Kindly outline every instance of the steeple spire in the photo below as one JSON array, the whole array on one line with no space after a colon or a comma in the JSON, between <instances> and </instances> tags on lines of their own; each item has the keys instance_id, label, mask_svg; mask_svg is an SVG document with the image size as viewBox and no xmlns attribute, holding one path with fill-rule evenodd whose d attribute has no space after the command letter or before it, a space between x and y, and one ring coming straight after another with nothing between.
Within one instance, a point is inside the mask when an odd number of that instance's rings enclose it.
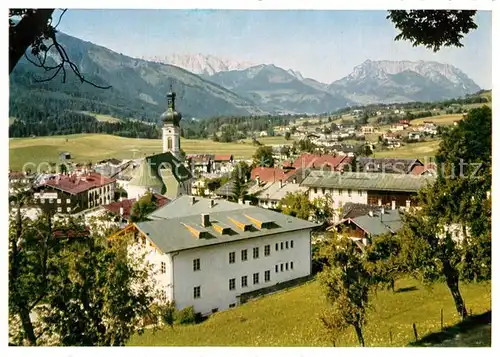
<instances>
[{"instance_id":1,"label":"steeple spire","mask_svg":"<svg viewBox=\"0 0 500 357\"><path fill-rule=\"evenodd\" d=\"M175 111L175 98L176 96L175 92L173 92L172 84L170 84L170 89L168 93L167 92L167 97L168 109L173 109L171 110Z\"/></svg>"}]
</instances>

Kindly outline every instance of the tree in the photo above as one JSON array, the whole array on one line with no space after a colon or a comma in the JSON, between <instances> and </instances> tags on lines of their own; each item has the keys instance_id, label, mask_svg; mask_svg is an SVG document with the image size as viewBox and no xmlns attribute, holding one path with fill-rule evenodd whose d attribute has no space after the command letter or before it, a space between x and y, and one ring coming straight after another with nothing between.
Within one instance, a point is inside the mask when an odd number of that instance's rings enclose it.
<instances>
[{"instance_id":1,"label":"tree","mask_svg":"<svg viewBox=\"0 0 500 357\"><path fill-rule=\"evenodd\" d=\"M9 9L9 75L13 71L16 65L23 55L24 57L36 67L44 69L49 77L42 79L37 79L38 82L44 82L52 80L60 73L62 74L62 81L65 82L67 77L66 70L68 65L73 74L79 79L81 83L88 83L95 87L103 89L109 88L112 86L100 86L89 81L82 75L75 63L72 62L63 46L61 46L57 40L57 27L66 10L63 10L56 24L54 26L52 16L56 9ZM46 63L48 57L55 57L60 62L55 65L50 65ZM31 56L26 52L30 48Z\"/></svg>"},{"instance_id":2,"label":"tree","mask_svg":"<svg viewBox=\"0 0 500 357\"><path fill-rule=\"evenodd\" d=\"M282 198L278 204L278 208L282 213L302 219L307 220L309 219L313 210L313 206L309 200L307 193L298 192L294 193L289 192Z\"/></svg>"},{"instance_id":3,"label":"tree","mask_svg":"<svg viewBox=\"0 0 500 357\"><path fill-rule=\"evenodd\" d=\"M149 314L149 308L156 294L149 280L149 270L140 258L131 259L123 240L110 241L103 235L92 234L80 221L53 221L49 214L33 221L22 217L19 209L16 219L11 219L9 234L9 331L15 344L41 345L46 344L69 345L124 345L131 335L140 331L140 320ZM39 317L34 321L31 312L36 312Z\"/></svg>"},{"instance_id":4,"label":"tree","mask_svg":"<svg viewBox=\"0 0 500 357\"><path fill-rule=\"evenodd\" d=\"M330 226L333 222L334 209L333 208L333 200L330 194L327 194L322 197L318 197L313 200L311 204L311 216L314 221L323 223Z\"/></svg>"},{"instance_id":5,"label":"tree","mask_svg":"<svg viewBox=\"0 0 500 357\"><path fill-rule=\"evenodd\" d=\"M253 156L253 166L268 167L273 167L274 165L273 149L269 146L260 146L256 151Z\"/></svg>"},{"instance_id":6,"label":"tree","mask_svg":"<svg viewBox=\"0 0 500 357\"><path fill-rule=\"evenodd\" d=\"M486 107L471 110L468 117L444 135L436 157L438 164L438 177L432 185L423 189L419 194L421 210L417 213L407 215L401 234L401 254L412 272L422 277L424 281L431 282L444 278L454 300L458 314L464 319L467 315L467 309L459 288L459 281L472 281L489 280L491 276L491 200L490 196L491 186L491 109Z\"/></svg>"},{"instance_id":7,"label":"tree","mask_svg":"<svg viewBox=\"0 0 500 357\"><path fill-rule=\"evenodd\" d=\"M147 220L147 216L154 211L157 207L156 203L156 199L151 192L148 192L136 202L134 204L131 209L130 218L132 222L141 222Z\"/></svg>"},{"instance_id":8,"label":"tree","mask_svg":"<svg viewBox=\"0 0 500 357\"><path fill-rule=\"evenodd\" d=\"M463 47L462 38L472 30L477 28L474 19L476 11L472 10L391 10L387 17L395 26L401 32L396 36L395 40L407 40L411 42L414 47L422 45L436 52L443 47Z\"/></svg>"},{"instance_id":9,"label":"tree","mask_svg":"<svg viewBox=\"0 0 500 357\"><path fill-rule=\"evenodd\" d=\"M322 322L332 335L334 343L340 333L350 326L354 328L359 344L364 347L365 343L363 332L363 328L366 323L366 313L369 306L369 295L373 282L372 278L365 266L364 259L358 250L356 245L348 238L334 233L328 244L324 249L323 256L326 258L327 262L323 270L319 274L319 280L325 291L327 300L331 306L323 314L321 318Z\"/></svg>"},{"instance_id":10,"label":"tree","mask_svg":"<svg viewBox=\"0 0 500 357\"><path fill-rule=\"evenodd\" d=\"M286 141L290 140L291 136L291 133L287 131L284 136Z\"/></svg>"}]
</instances>

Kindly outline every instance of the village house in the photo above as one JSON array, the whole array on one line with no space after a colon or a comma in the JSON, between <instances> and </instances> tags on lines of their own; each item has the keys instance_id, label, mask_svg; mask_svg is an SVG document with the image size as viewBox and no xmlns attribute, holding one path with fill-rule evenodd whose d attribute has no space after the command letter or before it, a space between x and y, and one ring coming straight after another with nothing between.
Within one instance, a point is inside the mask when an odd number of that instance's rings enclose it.
<instances>
[{"instance_id":1,"label":"village house","mask_svg":"<svg viewBox=\"0 0 500 357\"><path fill-rule=\"evenodd\" d=\"M394 234L401 229L403 224L402 219L402 212L398 209L393 208L389 209L381 206L378 210L370 210L367 214L354 217L347 218L337 223L335 227L338 231L342 231L346 236L358 244L362 248L366 247L371 242L374 237L385 234Z\"/></svg>"},{"instance_id":2,"label":"village house","mask_svg":"<svg viewBox=\"0 0 500 357\"><path fill-rule=\"evenodd\" d=\"M213 166L215 172L227 173L232 172L232 171L234 167L234 158L232 154L221 154L217 155L214 155L213 160L214 165Z\"/></svg>"},{"instance_id":3,"label":"village house","mask_svg":"<svg viewBox=\"0 0 500 357\"><path fill-rule=\"evenodd\" d=\"M294 161L292 166L298 169L298 168L319 169L333 171L339 171L343 169L345 165L348 165L352 162L353 158L346 155L327 155L329 154L320 155L307 153L303 153Z\"/></svg>"},{"instance_id":4,"label":"village house","mask_svg":"<svg viewBox=\"0 0 500 357\"><path fill-rule=\"evenodd\" d=\"M214 168L213 155L207 154L191 154L186 157L192 172L200 174L213 172Z\"/></svg>"},{"instance_id":5,"label":"village house","mask_svg":"<svg viewBox=\"0 0 500 357\"><path fill-rule=\"evenodd\" d=\"M371 125L366 125L361 127L361 132L364 134L373 134L375 131L373 126Z\"/></svg>"},{"instance_id":6,"label":"village house","mask_svg":"<svg viewBox=\"0 0 500 357\"><path fill-rule=\"evenodd\" d=\"M116 180L105 177L95 172L82 172L73 174L60 174L46 181L41 185L34 188L34 203L44 211L48 211L59 214L78 213L88 209L92 209L104 204L108 204L112 202L114 198Z\"/></svg>"},{"instance_id":7,"label":"village house","mask_svg":"<svg viewBox=\"0 0 500 357\"><path fill-rule=\"evenodd\" d=\"M411 140L420 140L424 138L424 134L420 132L417 131L413 131L408 133L408 139Z\"/></svg>"},{"instance_id":8,"label":"village house","mask_svg":"<svg viewBox=\"0 0 500 357\"><path fill-rule=\"evenodd\" d=\"M271 209L276 209L280 201L289 193L293 194L298 193L305 193L307 190L307 188L299 185L296 180L293 182L289 182L282 180L277 181L279 182L269 182L263 185L254 185L249 189L248 194L254 196L257 200L257 204L261 207Z\"/></svg>"},{"instance_id":9,"label":"village house","mask_svg":"<svg viewBox=\"0 0 500 357\"><path fill-rule=\"evenodd\" d=\"M212 200L187 196L182 196L149 215L152 221L131 224L116 235L132 234L136 242L130 250L141 253L145 251L147 261L156 267L154 277L158 290L163 291L167 300L174 301L177 309L193 306L195 312L206 315L231 308L243 303L251 296L268 293L277 288L275 285L307 277L311 274L311 230L318 226L306 221L254 206L237 204L222 200Z\"/></svg>"},{"instance_id":10,"label":"village house","mask_svg":"<svg viewBox=\"0 0 500 357\"><path fill-rule=\"evenodd\" d=\"M328 194L332 197L334 208L341 208L347 202L367 204L394 205L397 207L408 207L415 204L416 195L421 188L428 184L433 182L434 177L430 176L420 175L371 172L331 172L312 170L301 185L309 188L309 197L310 201Z\"/></svg>"}]
</instances>

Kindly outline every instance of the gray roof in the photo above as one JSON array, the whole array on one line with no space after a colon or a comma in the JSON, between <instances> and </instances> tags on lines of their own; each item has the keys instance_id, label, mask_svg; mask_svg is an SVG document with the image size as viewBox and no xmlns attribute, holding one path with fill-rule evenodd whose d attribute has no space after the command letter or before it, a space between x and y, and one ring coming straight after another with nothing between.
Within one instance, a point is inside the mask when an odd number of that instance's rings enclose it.
<instances>
[{"instance_id":1,"label":"gray roof","mask_svg":"<svg viewBox=\"0 0 500 357\"><path fill-rule=\"evenodd\" d=\"M319 187L339 189L377 190L382 191L405 192L417 192L426 185L433 182L435 178L430 176L423 176L408 174L353 172L339 172L315 170L311 172L307 178L300 184L307 187Z\"/></svg>"},{"instance_id":2,"label":"gray roof","mask_svg":"<svg viewBox=\"0 0 500 357\"><path fill-rule=\"evenodd\" d=\"M307 191L307 187L301 186L296 183L283 183L281 188L279 182L267 182L263 187L254 186L253 190L249 190L249 194L253 194L261 200L280 200L285 197L287 193L294 193L298 192L303 193Z\"/></svg>"},{"instance_id":3,"label":"gray roof","mask_svg":"<svg viewBox=\"0 0 500 357\"><path fill-rule=\"evenodd\" d=\"M360 216L366 215L371 211L376 211L381 209L382 207L372 204L367 204L348 202L343 205L342 210L342 219L353 218Z\"/></svg>"},{"instance_id":4,"label":"gray roof","mask_svg":"<svg viewBox=\"0 0 500 357\"><path fill-rule=\"evenodd\" d=\"M220 199L214 199L214 207L210 208L210 204L211 200L206 198L183 195L173 200L164 206L151 213L148 218L156 220L161 219L181 217L196 215L203 213L222 212L241 209L243 206L239 204ZM193 197L196 203L192 204Z\"/></svg>"},{"instance_id":5,"label":"gray roof","mask_svg":"<svg viewBox=\"0 0 500 357\"><path fill-rule=\"evenodd\" d=\"M358 217L347 219L372 236L375 236L388 233L396 233L402 226L402 216L399 210L395 210L385 210L385 213L382 215L380 211L373 211L373 217L369 215L358 216Z\"/></svg>"},{"instance_id":6,"label":"gray roof","mask_svg":"<svg viewBox=\"0 0 500 357\"><path fill-rule=\"evenodd\" d=\"M412 170L415 165L423 165L418 159L412 158L384 158L362 157L357 158L357 162L362 170L366 172L374 172L397 173L408 173Z\"/></svg>"},{"instance_id":7,"label":"gray roof","mask_svg":"<svg viewBox=\"0 0 500 357\"><path fill-rule=\"evenodd\" d=\"M136 223L135 226L143 233L164 253L189 249L254 238L275 234L318 227L318 224L310 222L269 210L254 206L246 206L231 204L237 206L238 209L215 211L214 208L201 211L210 215L210 227L201 227L201 216L200 214ZM272 221L267 228L258 228L249 217L262 221ZM230 219L250 225L250 229L243 231ZM218 223L229 231L224 234L219 233L214 226ZM199 238L186 226L198 231L203 231L204 236ZM163 207L169 207L175 201Z\"/></svg>"}]
</instances>

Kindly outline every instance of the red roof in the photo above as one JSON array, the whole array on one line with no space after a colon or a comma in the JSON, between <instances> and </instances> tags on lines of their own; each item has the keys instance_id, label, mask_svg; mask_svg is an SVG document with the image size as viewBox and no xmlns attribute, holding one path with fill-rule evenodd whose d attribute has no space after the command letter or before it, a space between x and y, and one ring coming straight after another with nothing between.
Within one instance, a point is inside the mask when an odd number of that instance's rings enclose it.
<instances>
[{"instance_id":1,"label":"red roof","mask_svg":"<svg viewBox=\"0 0 500 357\"><path fill-rule=\"evenodd\" d=\"M329 167L330 169L337 170L341 168L344 165L352 162L353 158L348 156L319 155L304 153L300 157L296 159L293 165L296 168L325 168Z\"/></svg>"},{"instance_id":2,"label":"red roof","mask_svg":"<svg viewBox=\"0 0 500 357\"><path fill-rule=\"evenodd\" d=\"M120 215L120 208L123 208L123 218L128 219L130 218L130 215L133 204L136 202L136 199L125 199L118 202L113 202L107 205L102 205L106 210L115 215ZM159 208L165 205L171 201L167 197L157 194L153 194L153 196L156 200L156 207Z\"/></svg>"},{"instance_id":3,"label":"red roof","mask_svg":"<svg viewBox=\"0 0 500 357\"><path fill-rule=\"evenodd\" d=\"M225 155L215 155L214 157L214 161L232 161L233 157L233 155L232 154L229 154Z\"/></svg>"},{"instance_id":4,"label":"red roof","mask_svg":"<svg viewBox=\"0 0 500 357\"><path fill-rule=\"evenodd\" d=\"M100 187L117 181L114 179L108 178L99 174L100 173L92 172L87 174L82 174L81 176L71 175L59 175L54 179L47 180L44 185L64 191L73 194L77 194L91 189Z\"/></svg>"},{"instance_id":5,"label":"red roof","mask_svg":"<svg viewBox=\"0 0 500 357\"><path fill-rule=\"evenodd\" d=\"M277 168L255 167L251 172L251 180L255 180L258 175L260 182L272 182L285 179L288 175L290 171L295 171L293 170L287 170L286 173L284 169Z\"/></svg>"},{"instance_id":6,"label":"red roof","mask_svg":"<svg viewBox=\"0 0 500 357\"><path fill-rule=\"evenodd\" d=\"M428 163L428 164L416 166L414 166L411 172L411 174L416 175L421 175L426 172L429 171L436 171L437 169L437 167L435 163Z\"/></svg>"}]
</instances>

